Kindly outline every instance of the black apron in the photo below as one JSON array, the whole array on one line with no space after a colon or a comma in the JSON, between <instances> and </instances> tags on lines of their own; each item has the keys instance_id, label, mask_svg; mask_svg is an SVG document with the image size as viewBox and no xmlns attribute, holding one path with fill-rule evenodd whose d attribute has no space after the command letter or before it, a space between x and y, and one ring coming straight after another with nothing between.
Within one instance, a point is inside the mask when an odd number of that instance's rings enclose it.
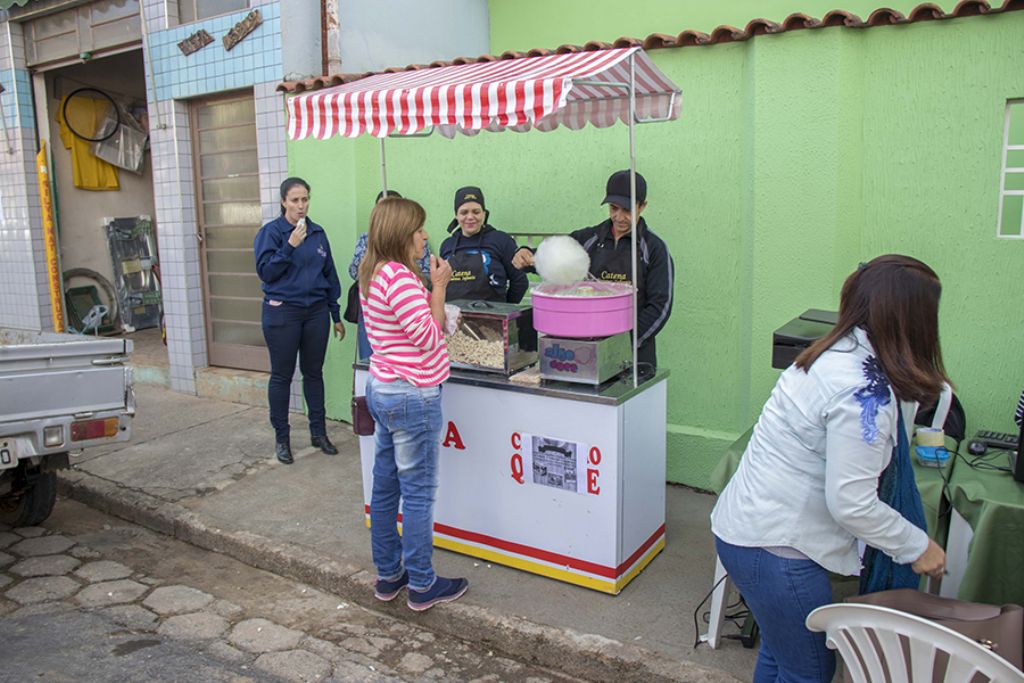
<instances>
[{"instance_id":1,"label":"black apron","mask_svg":"<svg viewBox=\"0 0 1024 683\"><path fill-rule=\"evenodd\" d=\"M589 253L591 258L590 271L591 275L599 280L631 285L632 258L631 253L631 236L627 234L622 236L617 245L614 236L610 235L606 238L598 238L592 246ZM641 374L652 373L656 367L656 356L655 339L652 337L638 348L638 356L639 370ZM644 284L642 274L637 283L637 300L638 312L643 308L646 299L643 288Z\"/></svg>"},{"instance_id":2,"label":"black apron","mask_svg":"<svg viewBox=\"0 0 1024 683\"><path fill-rule=\"evenodd\" d=\"M497 301L503 302L507 297L491 283L491 270L485 262L495 258L485 250L473 248L456 252L447 259L452 269L453 273L446 292L446 301L461 299Z\"/></svg>"},{"instance_id":3,"label":"black apron","mask_svg":"<svg viewBox=\"0 0 1024 683\"><path fill-rule=\"evenodd\" d=\"M614 237L608 237L607 240L599 238L591 248L590 257L590 273L599 280L616 282L627 284L631 282L631 260L630 239L629 235L623 235L619 241L619 246L615 242Z\"/></svg>"}]
</instances>

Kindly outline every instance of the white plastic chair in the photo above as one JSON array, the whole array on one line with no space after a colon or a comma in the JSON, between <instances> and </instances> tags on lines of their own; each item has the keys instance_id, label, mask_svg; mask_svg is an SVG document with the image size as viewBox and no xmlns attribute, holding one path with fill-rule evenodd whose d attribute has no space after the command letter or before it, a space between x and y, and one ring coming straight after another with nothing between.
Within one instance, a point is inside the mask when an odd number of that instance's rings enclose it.
<instances>
[{"instance_id":1,"label":"white plastic chair","mask_svg":"<svg viewBox=\"0 0 1024 683\"><path fill-rule=\"evenodd\" d=\"M1024 683L1024 674L1004 659L967 637L935 622L896 610L871 605L851 604L831 604L816 609L807 616L806 625L811 631L825 632L828 647L838 650L855 683L927 683L934 680L946 683L969 683L978 674L995 683ZM944 678L932 678L936 671L936 656L941 651L949 656Z\"/></svg>"}]
</instances>

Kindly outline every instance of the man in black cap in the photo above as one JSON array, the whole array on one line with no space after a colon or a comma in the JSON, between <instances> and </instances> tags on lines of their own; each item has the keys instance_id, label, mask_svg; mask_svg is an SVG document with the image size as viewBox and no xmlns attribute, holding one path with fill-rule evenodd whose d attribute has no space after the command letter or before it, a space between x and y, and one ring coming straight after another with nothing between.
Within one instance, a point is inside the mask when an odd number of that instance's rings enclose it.
<instances>
[{"instance_id":1,"label":"man in black cap","mask_svg":"<svg viewBox=\"0 0 1024 683\"><path fill-rule=\"evenodd\" d=\"M655 336L663 327L671 313L673 300L674 265L665 243L649 229L641 215L646 207L647 184L643 176L636 173L637 244L638 248L637 307L638 360L642 370L657 368ZM590 257L590 275L602 281L631 282L632 254L630 232L632 227L629 170L613 173L606 184L606 195L602 203L609 206L609 219L596 226L580 229L569 234L584 247ZM531 268L533 264L533 251L523 246L516 253L512 264L518 268Z\"/></svg>"}]
</instances>

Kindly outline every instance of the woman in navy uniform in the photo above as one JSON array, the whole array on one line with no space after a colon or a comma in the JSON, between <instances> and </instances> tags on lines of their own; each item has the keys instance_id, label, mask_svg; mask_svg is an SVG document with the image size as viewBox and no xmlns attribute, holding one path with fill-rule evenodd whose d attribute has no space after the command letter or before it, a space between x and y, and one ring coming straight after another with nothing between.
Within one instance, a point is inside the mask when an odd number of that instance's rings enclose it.
<instances>
[{"instance_id":1,"label":"woman in navy uniform","mask_svg":"<svg viewBox=\"0 0 1024 683\"><path fill-rule=\"evenodd\" d=\"M334 335L343 340L345 330L340 318L339 300L341 288L326 235L322 227L307 218L310 185L300 178L291 177L280 185L281 215L261 228L254 241L256 268L265 294L262 309L262 328L270 356L271 372L268 389L270 419L275 431L277 459L284 464L292 464L288 415L291 385L297 355L303 378L303 391L307 406L312 445L330 456L339 452L326 435L324 392L322 369L333 319Z\"/></svg>"},{"instance_id":2,"label":"woman in navy uniform","mask_svg":"<svg viewBox=\"0 0 1024 683\"><path fill-rule=\"evenodd\" d=\"M656 367L655 335L663 328L671 313L673 301L674 265L664 241L650 230L641 215L646 208L647 185L643 175L636 173L637 242L638 248L637 306L638 360L644 372L652 372ZM606 195L602 203L609 206L609 219L597 225L574 231L569 234L582 245L590 257L590 275L599 280L631 283L632 262L630 181L628 169L612 174L606 185ZM528 269L533 267L533 252L526 246L516 252L513 261L514 267Z\"/></svg>"},{"instance_id":3,"label":"woman in navy uniform","mask_svg":"<svg viewBox=\"0 0 1024 683\"><path fill-rule=\"evenodd\" d=\"M489 216L482 191L477 187L469 186L458 189L454 199L455 217L447 229L452 233L440 246L439 255L451 264L453 275L447 289L447 300L466 299L519 303L528 289L527 275L511 264L517 248L515 239L486 223Z\"/></svg>"}]
</instances>

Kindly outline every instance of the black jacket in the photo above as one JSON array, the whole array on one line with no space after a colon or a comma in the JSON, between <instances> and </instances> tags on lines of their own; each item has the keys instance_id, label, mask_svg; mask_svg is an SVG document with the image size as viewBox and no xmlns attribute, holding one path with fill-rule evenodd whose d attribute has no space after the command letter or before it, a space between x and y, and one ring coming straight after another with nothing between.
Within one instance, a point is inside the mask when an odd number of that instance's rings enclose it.
<instances>
[{"instance_id":1,"label":"black jacket","mask_svg":"<svg viewBox=\"0 0 1024 683\"><path fill-rule=\"evenodd\" d=\"M518 248L515 241L510 235L485 224L477 234L466 238L458 228L441 243L439 250L439 256L444 259L448 259L455 253L466 250L475 250L486 251L490 256L491 275L503 290L507 285L506 301L510 303L519 303L527 291L529 284L526 274L512 266L512 259Z\"/></svg>"},{"instance_id":2,"label":"black jacket","mask_svg":"<svg viewBox=\"0 0 1024 683\"><path fill-rule=\"evenodd\" d=\"M672 312L674 279L674 263L664 242L647 227L645 220L640 217L637 227L638 261L637 296L638 300L637 327L639 335L638 347L646 346L664 326ZM631 240L628 235L621 237L617 245L612 232L611 220L607 220L598 225L574 231L570 235L579 242L591 257L592 269L591 275L602 280L602 272L593 272L593 263L613 255L631 260Z\"/></svg>"}]
</instances>

